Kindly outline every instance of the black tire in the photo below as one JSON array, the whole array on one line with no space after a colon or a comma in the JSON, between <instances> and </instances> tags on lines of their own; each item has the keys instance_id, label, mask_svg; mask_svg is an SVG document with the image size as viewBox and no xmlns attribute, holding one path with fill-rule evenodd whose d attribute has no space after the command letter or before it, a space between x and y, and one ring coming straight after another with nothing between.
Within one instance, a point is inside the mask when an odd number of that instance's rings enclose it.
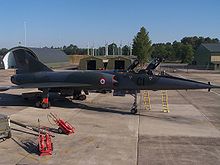
<instances>
[{"instance_id":1,"label":"black tire","mask_svg":"<svg viewBox=\"0 0 220 165\"><path fill-rule=\"evenodd\" d=\"M58 129L58 133L63 134L63 130L59 127Z\"/></svg>"},{"instance_id":2,"label":"black tire","mask_svg":"<svg viewBox=\"0 0 220 165\"><path fill-rule=\"evenodd\" d=\"M48 108L52 107L51 106L51 103L49 101L48 103Z\"/></svg>"},{"instance_id":3,"label":"black tire","mask_svg":"<svg viewBox=\"0 0 220 165\"><path fill-rule=\"evenodd\" d=\"M40 101L36 102L35 106L38 108L42 107L41 106L40 102L38 102Z\"/></svg>"},{"instance_id":4,"label":"black tire","mask_svg":"<svg viewBox=\"0 0 220 165\"><path fill-rule=\"evenodd\" d=\"M73 100L79 100L79 96L77 95L73 95Z\"/></svg>"},{"instance_id":5,"label":"black tire","mask_svg":"<svg viewBox=\"0 0 220 165\"><path fill-rule=\"evenodd\" d=\"M102 90L101 92L102 94L106 94L108 92L106 90Z\"/></svg>"},{"instance_id":6,"label":"black tire","mask_svg":"<svg viewBox=\"0 0 220 165\"><path fill-rule=\"evenodd\" d=\"M132 114L136 114L137 113L137 109L136 108L132 108L131 111Z\"/></svg>"},{"instance_id":7,"label":"black tire","mask_svg":"<svg viewBox=\"0 0 220 165\"><path fill-rule=\"evenodd\" d=\"M41 105L43 109L47 109L48 108L48 104L42 103Z\"/></svg>"},{"instance_id":8,"label":"black tire","mask_svg":"<svg viewBox=\"0 0 220 165\"><path fill-rule=\"evenodd\" d=\"M86 100L86 95L80 95L79 98L79 100L84 101L82 100Z\"/></svg>"}]
</instances>

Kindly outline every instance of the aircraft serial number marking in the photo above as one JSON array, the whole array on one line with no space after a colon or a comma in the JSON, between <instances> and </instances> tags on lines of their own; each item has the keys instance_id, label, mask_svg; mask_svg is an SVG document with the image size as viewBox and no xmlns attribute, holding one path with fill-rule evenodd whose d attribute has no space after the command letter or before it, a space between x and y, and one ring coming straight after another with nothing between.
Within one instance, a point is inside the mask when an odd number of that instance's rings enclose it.
<instances>
[{"instance_id":1,"label":"aircraft serial number marking","mask_svg":"<svg viewBox=\"0 0 220 165\"><path fill-rule=\"evenodd\" d=\"M137 85L140 86L145 86L147 83L148 82L152 80L154 78L152 77L147 78L145 77L138 77L137 80Z\"/></svg>"}]
</instances>

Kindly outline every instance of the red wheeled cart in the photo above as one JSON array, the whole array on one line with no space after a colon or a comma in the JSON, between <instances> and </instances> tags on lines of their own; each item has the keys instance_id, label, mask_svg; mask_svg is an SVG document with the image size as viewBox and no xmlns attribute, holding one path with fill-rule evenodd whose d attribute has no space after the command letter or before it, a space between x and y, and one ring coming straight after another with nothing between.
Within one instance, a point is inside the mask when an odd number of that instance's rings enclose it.
<instances>
[{"instance_id":1,"label":"red wheeled cart","mask_svg":"<svg viewBox=\"0 0 220 165\"><path fill-rule=\"evenodd\" d=\"M58 118L52 113L51 113L47 116L51 117L58 127L59 127L58 130L59 133L63 133L68 135L75 132L75 128L69 123L66 121L66 122L63 120Z\"/></svg>"},{"instance_id":2,"label":"red wheeled cart","mask_svg":"<svg viewBox=\"0 0 220 165\"><path fill-rule=\"evenodd\" d=\"M51 155L52 155L53 148L53 144L51 138L51 136L47 131L44 135L41 130L40 128L39 130L39 136L38 143L38 147L40 154L40 156Z\"/></svg>"}]
</instances>

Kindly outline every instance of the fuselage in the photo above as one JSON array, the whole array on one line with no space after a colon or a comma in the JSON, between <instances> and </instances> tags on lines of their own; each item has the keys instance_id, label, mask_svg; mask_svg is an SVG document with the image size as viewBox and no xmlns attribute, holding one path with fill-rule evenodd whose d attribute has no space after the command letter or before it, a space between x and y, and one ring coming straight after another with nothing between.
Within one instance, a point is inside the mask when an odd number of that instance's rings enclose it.
<instances>
[{"instance_id":1,"label":"fuselage","mask_svg":"<svg viewBox=\"0 0 220 165\"><path fill-rule=\"evenodd\" d=\"M121 90L175 90L180 89L178 90L185 89L205 89L213 87L209 84L206 84L204 83L186 79L168 76L154 75L150 75L143 73L118 73L114 76L116 76L116 80L119 82L117 88Z\"/></svg>"},{"instance_id":2,"label":"fuselage","mask_svg":"<svg viewBox=\"0 0 220 165\"><path fill-rule=\"evenodd\" d=\"M55 83L57 88L57 84L60 84L60 87L64 87L67 83L70 88L72 83L72 87L80 86L80 84L81 84L83 88L89 89L93 89L112 88L114 84L113 75L99 72L91 71L80 71L76 70L78 71L66 71L46 72L37 72L33 73L17 74L11 77L11 82L17 85L23 86L27 84L31 86L31 84L42 84L46 83L51 84L52 87Z\"/></svg>"},{"instance_id":3,"label":"fuselage","mask_svg":"<svg viewBox=\"0 0 220 165\"><path fill-rule=\"evenodd\" d=\"M72 71L67 71L45 72L37 72L33 73L17 74L11 77L12 84L13 83L21 86L27 84L39 84L46 83L51 85L56 84L56 88L60 83L60 87L64 87L64 85L68 84L68 87L71 87L71 83L73 88L77 88L92 90L103 89L130 90L164 90L187 89L202 89L211 88L212 85L190 80L168 76L149 75L145 73L123 72L111 72L95 71L83 70L85 71L77 70ZM76 87L76 83L78 86ZM81 88L80 86L81 83Z\"/></svg>"}]
</instances>

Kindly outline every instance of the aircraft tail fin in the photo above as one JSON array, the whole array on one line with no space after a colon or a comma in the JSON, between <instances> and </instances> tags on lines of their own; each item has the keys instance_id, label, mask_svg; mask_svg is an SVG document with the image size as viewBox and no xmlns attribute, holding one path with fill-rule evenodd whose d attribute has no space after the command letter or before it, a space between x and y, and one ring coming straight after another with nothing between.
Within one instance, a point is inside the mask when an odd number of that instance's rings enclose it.
<instances>
[{"instance_id":1,"label":"aircraft tail fin","mask_svg":"<svg viewBox=\"0 0 220 165\"><path fill-rule=\"evenodd\" d=\"M12 51L10 51L8 52L3 59L4 65L6 70L7 69L12 68L16 68L16 74L29 73L39 72L46 71L51 71L53 70L49 68L38 60L36 56L31 52L27 50L21 49L16 49Z\"/></svg>"}]
</instances>

